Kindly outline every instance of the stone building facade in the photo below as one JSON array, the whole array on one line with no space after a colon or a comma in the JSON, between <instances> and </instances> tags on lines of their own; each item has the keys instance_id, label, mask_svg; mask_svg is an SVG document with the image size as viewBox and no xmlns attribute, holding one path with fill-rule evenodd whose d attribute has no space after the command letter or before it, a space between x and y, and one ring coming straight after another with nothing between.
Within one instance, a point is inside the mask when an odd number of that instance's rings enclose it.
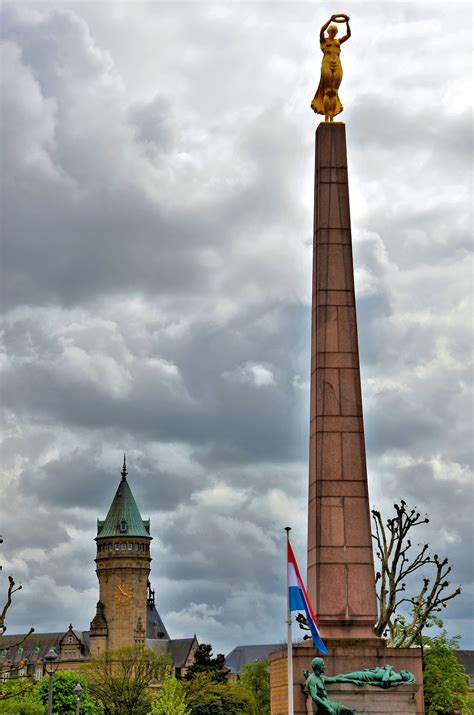
<instances>
[{"instance_id":1,"label":"stone building facade","mask_svg":"<svg viewBox=\"0 0 474 715\"><path fill-rule=\"evenodd\" d=\"M128 474L124 457L120 481L106 518L97 522L96 551L96 572L99 583L99 599L88 631L78 631L70 624L68 628L60 632L5 635L0 637L0 678L25 676L39 680L44 673L44 658L51 646L59 655L59 670L77 670L83 662L106 651L128 645L141 644L153 649L158 654L169 653L177 676L183 676L193 661L198 642L195 635L191 638L171 639L156 607L155 594L149 580L151 560L150 545L152 540L149 520L143 520L127 479Z\"/></svg>"}]
</instances>

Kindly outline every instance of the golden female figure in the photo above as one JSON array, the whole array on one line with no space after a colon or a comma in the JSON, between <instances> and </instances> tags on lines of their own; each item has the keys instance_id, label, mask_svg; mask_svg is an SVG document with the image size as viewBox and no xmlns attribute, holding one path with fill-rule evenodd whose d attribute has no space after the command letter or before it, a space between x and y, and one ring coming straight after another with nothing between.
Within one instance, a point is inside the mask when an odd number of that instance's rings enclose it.
<instances>
[{"instance_id":1,"label":"golden female figure","mask_svg":"<svg viewBox=\"0 0 474 715\"><path fill-rule=\"evenodd\" d=\"M349 25L349 16L342 14L334 15L320 28L320 45L323 56L320 82L311 106L316 113L325 115L325 121L333 122L335 116L344 110L338 95L338 89L341 83L343 74L340 58L340 45L351 37L351 31ZM346 35L339 40L335 38L339 30L336 25L330 25L331 22L346 22ZM326 29L329 34L325 36Z\"/></svg>"}]
</instances>

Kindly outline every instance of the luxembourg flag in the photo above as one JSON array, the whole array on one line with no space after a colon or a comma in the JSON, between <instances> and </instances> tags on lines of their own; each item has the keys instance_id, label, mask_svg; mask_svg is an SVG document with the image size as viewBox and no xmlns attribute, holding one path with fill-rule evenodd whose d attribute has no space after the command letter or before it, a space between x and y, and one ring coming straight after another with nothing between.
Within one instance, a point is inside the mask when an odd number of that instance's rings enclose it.
<instances>
[{"instance_id":1,"label":"luxembourg flag","mask_svg":"<svg viewBox=\"0 0 474 715\"><path fill-rule=\"evenodd\" d=\"M289 539L287 544L288 550L288 558L287 556L289 599L289 611L304 611L306 615L307 620L311 633L314 646L324 655L327 654L327 649L322 640L317 626L316 619L305 588Z\"/></svg>"}]
</instances>

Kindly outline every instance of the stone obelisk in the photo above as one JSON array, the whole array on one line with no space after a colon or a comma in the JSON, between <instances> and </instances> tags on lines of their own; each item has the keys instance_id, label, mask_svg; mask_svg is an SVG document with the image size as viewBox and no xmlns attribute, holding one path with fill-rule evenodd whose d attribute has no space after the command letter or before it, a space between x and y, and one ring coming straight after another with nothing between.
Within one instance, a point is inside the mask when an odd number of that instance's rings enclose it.
<instances>
[{"instance_id":1,"label":"stone obelisk","mask_svg":"<svg viewBox=\"0 0 474 715\"><path fill-rule=\"evenodd\" d=\"M345 124L328 121L317 127L316 138L312 320L311 396L307 588L328 653L324 659L327 676L390 664L398 671L404 669L416 674L416 684L403 685L389 692L375 688L335 683L327 687L329 697L363 715L394 713L398 715L423 715L422 665L419 648L388 648L384 640L374 635L373 627L377 619L377 609L368 492L358 344L348 186ZM315 709L302 690L303 674L317 653L310 640L300 645L292 645L294 715L306 715ZM283 650L270 654L271 715L288 715L287 652Z\"/></svg>"},{"instance_id":2,"label":"stone obelisk","mask_svg":"<svg viewBox=\"0 0 474 715\"><path fill-rule=\"evenodd\" d=\"M294 715L306 715L327 702L327 696L346 712L374 715L393 713L400 715L423 715L422 663L419 648L388 648L384 640L375 636L373 628L377 620L377 604L373 558L362 403L349 200L345 124L333 120L343 109L337 92L342 79L339 47L351 37L348 15L332 15L320 29L320 47L323 53L320 82L310 107L326 119L316 130L314 207L310 436L308 519L308 559L307 588L327 650L324 663L310 660L317 654L310 641L292 648L293 683L288 683L287 653L279 650L270 655L271 715L288 715L291 689L294 703ZM323 703L302 690L302 677L311 662L319 675L324 664L328 676L381 667L388 662L398 671L407 670L414 674L415 682L398 685L394 693L346 682L328 682ZM337 40L338 28L333 23L344 23L346 34Z\"/></svg>"},{"instance_id":3,"label":"stone obelisk","mask_svg":"<svg viewBox=\"0 0 474 715\"><path fill-rule=\"evenodd\" d=\"M377 610L368 495L354 283L345 129L344 123L321 123L316 132L312 317L311 391L310 426L308 546L308 593L313 604L323 638L374 638L373 627L377 619Z\"/></svg>"}]
</instances>

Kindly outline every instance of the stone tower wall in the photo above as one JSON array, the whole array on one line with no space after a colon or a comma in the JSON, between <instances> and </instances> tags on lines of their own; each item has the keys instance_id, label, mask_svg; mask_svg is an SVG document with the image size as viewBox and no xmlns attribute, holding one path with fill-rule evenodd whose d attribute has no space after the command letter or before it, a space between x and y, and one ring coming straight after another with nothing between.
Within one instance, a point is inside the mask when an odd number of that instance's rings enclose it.
<instances>
[{"instance_id":1,"label":"stone tower wall","mask_svg":"<svg viewBox=\"0 0 474 715\"><path fill-rule=\"evenodd\" d=\"M109 650L137 643L144 643L147 619L147 584L150 571L150 539L123 536L102 541L97 539L98 549L96 561L96 571L99 582L99 599L103 605L103 611L107 624L108 633L105 638L91 636L91 646L96 652L98 647L105 648ZM109 551L109 543L113 548ZM116 549L117 544L120 548Z\"/></svg>"}]
</instances>

